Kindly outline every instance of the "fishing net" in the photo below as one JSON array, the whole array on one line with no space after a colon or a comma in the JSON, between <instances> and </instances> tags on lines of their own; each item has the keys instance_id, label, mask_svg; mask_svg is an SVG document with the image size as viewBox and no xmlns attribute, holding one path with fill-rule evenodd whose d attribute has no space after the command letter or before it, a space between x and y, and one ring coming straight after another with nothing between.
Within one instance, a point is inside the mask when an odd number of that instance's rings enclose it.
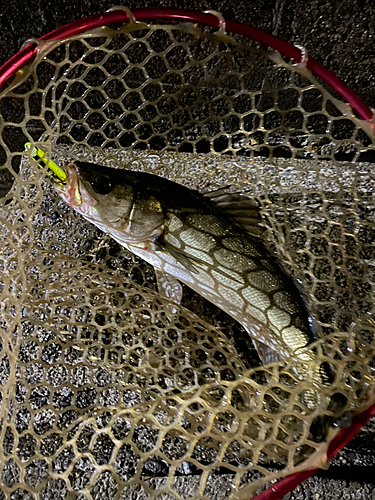
<instances>
[{"instance_id":1,"label":"fishing net","mask_svg":"<svg viewBox=\"0 0 375 500\"><path fill-rule=\"evenodd\" d=\"M252 40L185 23L148 24L132 22L98 28L61 40L38 41L37 58L4 85L0 102L1 223L0 320L1 498L64 499L247 499L265 489L272 481L297 471L326 465L326 448L350 413L357 413L374 403L375 365L373 307L375 268L374 152L372 129L312 76L303 63L298 65ZM38 163L23 147L29 141L61 166L74 159L153 173L197 189L216 189L227 185L259 201L265 232L263 236L282 262L303 283L310 308L318 323L319 340L309 348L313 354L303 370L293 361L263 368L250 339L239 324L186 287L181 307L158 294L154 271L148 264L126 251L71 209L58 197ZM322 381L317 375L323 365L328 368L329 380Z\"/></svg>"}]
</instances>

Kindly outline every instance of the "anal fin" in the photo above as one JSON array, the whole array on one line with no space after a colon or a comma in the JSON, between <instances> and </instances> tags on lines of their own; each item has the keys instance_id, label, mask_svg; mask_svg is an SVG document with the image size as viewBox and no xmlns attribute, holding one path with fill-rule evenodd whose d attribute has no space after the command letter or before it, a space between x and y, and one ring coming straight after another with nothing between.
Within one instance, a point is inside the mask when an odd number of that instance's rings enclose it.
<instances>
[{"instance_id":1,"label":"anal fin","mask_svg":"<svg viewBox=\"0 0 375 500\"><path fill-rule=\"evenodd\" d=\"M280 355L274 350L265 344L253 338L252 339L253 341L256 349L261 360L264 366L265 366L276 363L280 363L281 361Z\"/></svg>"}]
</instances>

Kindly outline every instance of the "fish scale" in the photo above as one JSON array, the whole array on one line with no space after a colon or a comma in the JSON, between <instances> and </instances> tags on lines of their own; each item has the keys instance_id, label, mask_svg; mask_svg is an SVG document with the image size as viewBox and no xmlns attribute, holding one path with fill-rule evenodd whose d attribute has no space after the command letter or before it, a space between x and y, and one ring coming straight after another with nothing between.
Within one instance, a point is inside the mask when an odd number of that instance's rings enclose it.
<instances>
[{"instance_id":1,"label":"fish scale","mask_svg":"<svg viewBox=\"0 0 375 500\"><path fill-rule=\"evenodd\" d=\"M67 182L65 186L56 186L57 191L74 208L89 220L108 233L119 243L154 266L157 273L160 292L177 300L173 294L178 284L173 285L173 279L179 280L226 312L241 324L253 339L264 364L293 356L301 361L311 360L312 352L300 351L315 340L312 320L294 283L265 245L261 237L250 233L254 220L259 221L252 201L237 194L232 197L221 190L215 198L215 193L210 193L206 196L178 184L151 174L110 168L82 162L76 162L67 168ZM244 224L236 222L236 213ZM168 275L167 279L163 281L163 275Z\"/></svg>"},{"instance_id":2,"label":"fish scale","mask_svg":"<svg viewBox=\"0 0 375 500\"><path fill-rule=\"evenodd\" d=\"M288 334L288 330L283 336L282 331L289 326L293 326L293 315L283 307L283 299L280 294L285 295L286 309L290 309L291 297L285 289L285 282L279 275L271 273L269 263L263 259L262 254L249 240L244 244L243 234L238 235L238 243L233 236L233 228L231 231L222 223L221 230L230 234L227 238L221 235L215 242L215 247L207 248L206 253L215 260L215 264L207 272L211 275L215 283L213 289L222 299L219 306L243 325L253 338L273 349L277 347L283 357L289 357L293 351L308 344L309 339L306 335L306 331L295 328L292 335ZM232 279L228 282L228 277L234 272L231 267L225 268L225 275L218 272L218 267L225 267L221 258L217 259L216 254L223 251L222 245L229 246L234 250L227 250L227 260L234 261L235 257L243 259L243 267L251 268L252 272L237 273L242 267L237 267L235 275L241 274L243 285ZM170 234L181 243L179 247L184 252L184 243L193 240L197 242L201 239L196 234L197 224L187 230L190 221L187 217L183 224L169 233L167 224L164 233ZM211 222L216 229L219 225L212 215L211 220L206 218L207 230L201 227L202 235L213 232L208 228ZM185 283L207 299L206 291L201 291L198 274L195 285ZM272 328L272 332L264 332L264 328L260 329L254 328L254 320L262 322L267 327ZM278 339L273 338L276 332L272 327L280 327L281 335ZM273 292L279 292L277 303L273 298ZM190 230L191 238L187 237ZM198 269L200 264L195 264ZM234 287L231 283L238 285ZM180 228L184 228L183 233ZM261 269L265 265L266 269ZM226 242L229 238L230 243Z\"/></svg>"}]
</instances>

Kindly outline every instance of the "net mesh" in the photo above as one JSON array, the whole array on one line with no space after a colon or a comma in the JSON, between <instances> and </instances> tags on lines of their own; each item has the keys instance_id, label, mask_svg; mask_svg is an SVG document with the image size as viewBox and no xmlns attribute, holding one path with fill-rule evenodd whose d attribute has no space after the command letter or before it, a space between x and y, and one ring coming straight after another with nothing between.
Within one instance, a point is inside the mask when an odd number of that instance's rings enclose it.
<instances>
[{"instance_id":1,"label":"net mesh","mask_svg":"<svg viewBox=\"0 0 375 500\"><path fill-rule=\"evenodd\" d=\"M328 442L337 434L340 417L360 411L374 402L375 347L373 314L374 260L374 149L370 126L356 118L348 106L331 96L304 67L265 52L254 42L224 38L188 24L145 25L132 23L118 28L104 28L62 41L40 42L36 60L3 89L0 102L1 223L0 316L0 449L1 479L0 498L159 499L200 499L249 498L279 477L324 463ZM196 189L224 187L229 184L260 202L267 241L282 261L304 284L312 313L317 319L320 340L314 345L315 354L303 373L291 361L284 366L262 367L247 333L235 321L186 287L181 307L158 295L154 271L148 264L123 249L73 211L59 198L31 157L23 156L24 142L36 144L60 165L77 158L117 167L152 172ZM331 379L322 386L316 374L323 363L330 366Z\"/></svg>"}]
</instances>

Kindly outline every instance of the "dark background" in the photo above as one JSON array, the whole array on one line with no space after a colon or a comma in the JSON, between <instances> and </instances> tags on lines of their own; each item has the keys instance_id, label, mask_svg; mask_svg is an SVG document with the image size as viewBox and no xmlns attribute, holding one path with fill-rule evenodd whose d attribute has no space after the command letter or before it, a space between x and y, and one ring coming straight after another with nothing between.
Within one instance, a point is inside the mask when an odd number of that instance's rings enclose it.
<instances>
[{"instance_id":1,"label":"dark background","mask_svg":"<svg viewBox=\"0 0 375 500\"><path fill-rule=\"evenodd\" d=\"M330 0L226 0L137 0L124 5L130 8L153 7L177 7L200 11L210 9L218 10L228 19L249 24L293 43L303 45L310 55L322 63L348 84L370 107L375 107L375 0ZM103 12L117 3L101 0L21 0L0 0L0 65L19 50L24 41L31 37L38 37L74 20ZM292 493L287 495L284 499L313 500L323 499L330 500L342 499L375 500L375 421L372 421L334 460L330 469L307 481Z\"/></svg>"}]
</instances>

